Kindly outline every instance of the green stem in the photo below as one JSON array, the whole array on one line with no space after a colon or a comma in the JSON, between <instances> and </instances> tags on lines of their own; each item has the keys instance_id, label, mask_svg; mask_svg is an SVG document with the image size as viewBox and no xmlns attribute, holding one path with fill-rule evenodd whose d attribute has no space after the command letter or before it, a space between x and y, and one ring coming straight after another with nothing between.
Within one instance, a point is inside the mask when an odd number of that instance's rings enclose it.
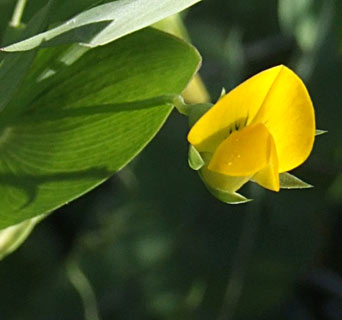
<instances>
[{"instance_id":1,"label":"green stem","mask_svg":"<svg viewBox=\"0 0 342 320\"><path fill-rule=\"evenodd\" d=\"M87 320L101 320L98 310L95 293L88 279L81 269L77 261L70 258L66 266L66 270L71 283L79 294L83 303L84 309L84 318Z\"/></svg>"},{"instance_id":2,"label":"green stem","mask_svg":"<svg viewBox=\"0 0 342 320\"><path fill-rule=\"evenodd\" d=\"M12 18L9 24L10 24L10 26L14 28L18 28L19 27L21 23L21 19L26 5L27 4L27 0L18 0L14 10Z\"/></svg>"},{"instance_id":3,"label":"green stem","mask_svg":"<svg viewBox=\"0 0 342 320\"><path fill-rule=\"evenodd\" d=\"M183 97L179 95L171 95L170 98L170 102L177 110L180 114L191 117L191 114L195 114L197 120L206 112L212 107L212 103L204 103L186 104L184 101Z\"/></svg>"},{"instance_id":4,"label":"green stem","mask_svg":"<svg viewBox=\"0 0 342 320\"><path fill-rule=\"evenodd\" d=\"M180 96L175 96L172 101L172 103L180 114L182 114L188 116L189 112L189 106L191 105L187 105L184 101L183 97L179 95Z\"/></svg>"},{"instance_id":5,"label":"green stem","mask_svg":"<svg viewBox=\"0 0 342 320\"><path fill-rule=\"evenodd\" d=\"M254 201L252 206L247 207L247 210L242 229L238 245L236 254L228 281L222 307L217 320L229 320L233 319L240 298L242 293L245 277L256 239L258 227L259 213L259 207L256 203L260 201L261 195L255 195L258 197L252 197L259 200Z\"/></svg>"}]
</instances>

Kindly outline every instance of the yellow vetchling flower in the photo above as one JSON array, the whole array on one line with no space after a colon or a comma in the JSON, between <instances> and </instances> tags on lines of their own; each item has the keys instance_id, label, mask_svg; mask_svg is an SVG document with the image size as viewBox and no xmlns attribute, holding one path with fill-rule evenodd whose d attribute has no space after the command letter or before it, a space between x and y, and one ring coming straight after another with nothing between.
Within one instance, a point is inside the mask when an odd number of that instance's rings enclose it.
<instances>
[{"instance_id":1,"label":"yellow vetchling flower","mask_svg":"<svg viewBox=\"0 0 342 320\"><path fill-rule=\"evenodd\" d=\"M307 90L301 79L286 66L281 65L266 70L245 81L223 97L207 112L197 121L188 134L188 142L199 151L205 163L200 172L204 180L210 187L232 193L238 190L242 185L251 180L268 189L275 191L280 190L279 174L294 169L303 163L308 157L313 147L315 135L315 119L313 106Z\"/></svg>"}]
</instances>

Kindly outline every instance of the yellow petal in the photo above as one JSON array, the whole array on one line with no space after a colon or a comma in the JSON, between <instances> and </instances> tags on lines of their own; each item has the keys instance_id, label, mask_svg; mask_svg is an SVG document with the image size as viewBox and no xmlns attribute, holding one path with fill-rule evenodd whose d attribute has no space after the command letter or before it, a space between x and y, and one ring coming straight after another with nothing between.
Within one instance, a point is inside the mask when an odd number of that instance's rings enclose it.
<instances>
[{"instance_id":1,"label":"yellow petal","mask_svg":"<svg viewBox=\"0 0 342 320\"><path fill-rule=\"evenodd\" d=\"M253 178L253 181L257 183L263 187L278 192L280 188L279 177L278 164L278 160L274 141L271 135L270 152L270 156L268 165L264 168L255 174Z\"/></svg>"},{"instance_id":2,"label":"yellow petal","mask_svg":"<svg viewBox=\"0 0 342 320\"><path fill-rule=\"evenodd\" d=\"M273 146L272 138L266 127L263 124L259 123L247 127L239 131L234 132L226 139L222 142L216 150L208 166L208 169L219 173L231 176L250 176L254 174L267 166L270 160L271 150Z\"/></svg>"},{"instance_id":3,"label":"yellow petal","mask_svg":"<svg viewBox=\"0 0 342 320\"><path fill-rule=\"evenodd\" d=\"M200 175L207 185L216 190L224 191L233 193L234 192L241 188L244 184L250 180L251 176L245 177L228 176L209 170L208 169L206 164L200 171ZM210 160L210 156L207 154L202 154L204 160L207 164Z\"/></svg>"},{"instance_id":4,"label":"yellow petal","mask_svg":"<svg viewBox=\"0 0 342 320\"><path fill-rule=\"evenodd\" d=\"M265 99L279 73L283 67L279 66L264 71L247 80L231 91L217 102L207 113L203 115L190 131L188 137L188 141L193 145L201 152L213 152L222 141L229 135L230 129L234 130L236 125L240 128L251 123Z\"/></svg>"},{"instance_id":5,"label":"yellow petal","mask_svg":"<svg viewBox=\"0 0 342 320\"><path fill-rule=\"evenodd\" d=\"M286 67L282 66L260 109L254 119L252 123L263 123L267 127L273 138L275 143L279 164L279 172L286 172L298 166L306 160L312 150L315 133L315 120L314 111L310 97L305 86L299 77L292 71Z\"/></svg>"}]
</instances>

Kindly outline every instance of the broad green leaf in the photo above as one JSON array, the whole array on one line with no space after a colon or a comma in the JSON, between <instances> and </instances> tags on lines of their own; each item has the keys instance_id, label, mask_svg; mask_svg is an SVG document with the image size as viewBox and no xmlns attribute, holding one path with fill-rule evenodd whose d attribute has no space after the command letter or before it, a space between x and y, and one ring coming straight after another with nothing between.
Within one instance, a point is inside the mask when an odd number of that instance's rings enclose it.
<instances>
[{"instance_id":1,"label":"broad green leaf","mask_svg":"<svg viewBox=\"0 0 342 320\"><path fill-rule=\"evenodd\" d=\"M17 53L6 55L0 63L0 113L6 105L17 91L20 84L25 77L26 73L35 57L37 51L27 52ZM37 13L28 24L27 28L24 33L24 36L30 36L42 30L46 27L47 22L47 18L51 7L51 1L49 1L48 4Z\"/></svg>"},{"instance_id":2,"label":"broad green leaf","mask_svg":"<svg viewBox=\"0 0 342 320\"><path fill-rule=\"evenodd\" d=\"M148 26L169 16L181 11L201 0L118 0L98 6L83 12L59 26L17 43L7 46L1 50L9 52L30 50L41 45L47 46L51 46L62 43L80 42L87 46L92 47L106 44L128 34ZM91 25L83 35L83 28L88 25ZM61 38L57 38L65 33L69 33ZM98 23L101 23L103 28L99 28ZM92 32L92 27L95 28Z\"/></svg>"},{"instance_id":3,"label":"broad green leaf","mask_svg":"<svg viewBox=\"0 0 342 320\"><path fill-rule=\"evenodd\" d=\"M205 163L200 154L196 149L194 146L190 145L189 147L188 160L189 165L191 169L195 170L199 170Z\"/></svg>"},{"instance_id":4,"label":"broad green leaf","mask_svg":"<svg viewBox=\"0 0 342 320\"><path fill-rule=\"evenodd\" d=\"M297 189L312 188L313 186L309 184L306 183L293 175L290 174L286 172L284 173L280 173L279 176L280 184L280 188L287 189Z\"/></svg>"},{"instance_id":5,"label":"broad green leaf","mask_svg":"<svg viewBox=\"0 0 342 320\"><path fill-rule=\"evenodd\" d=\"M171 111L170 96L181 93L197 69L201 59L196 50L184 42L169 35L153 29L146 29L106 46L90 50L69 66L61 63L61 48L42 50L26 82L21 94L14 103L23 104L20 116L13 114L7 114L0 133L0 229L35 216L49 212L82 195L102 182L124 166L142 150L158 131Z\"/></svg>"},{"instance_id":6,"label":"broad green leaf","mask_svg":"<svg viewBox=\"0 0 342 320\"><path fill-rule=\"evenodd\" d=\"M3 39L4 33L5 30L8 25L8 21L9 21L13 12L14 2L11 0L0 0L0 39Z\"/></svg>"}]
</instances>

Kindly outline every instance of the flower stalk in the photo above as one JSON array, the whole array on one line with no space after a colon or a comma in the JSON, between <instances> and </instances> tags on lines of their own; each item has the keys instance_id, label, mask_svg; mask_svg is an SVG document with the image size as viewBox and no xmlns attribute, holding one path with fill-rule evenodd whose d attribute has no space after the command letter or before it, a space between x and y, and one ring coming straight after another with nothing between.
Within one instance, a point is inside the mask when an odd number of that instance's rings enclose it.
<instances>
[{"instance_id":1,"label":"flower stalk","mask_svg":"<svg viewBox=\"0 0 342 320\"><path fill-rule=\"evenodd\" d=\"M18 0L15 7L12 17L9 23L10 26L14 28L19 28L21 24L21 19L25 9L27 2L27 0Z\"/></svg>"}]
</instances>

